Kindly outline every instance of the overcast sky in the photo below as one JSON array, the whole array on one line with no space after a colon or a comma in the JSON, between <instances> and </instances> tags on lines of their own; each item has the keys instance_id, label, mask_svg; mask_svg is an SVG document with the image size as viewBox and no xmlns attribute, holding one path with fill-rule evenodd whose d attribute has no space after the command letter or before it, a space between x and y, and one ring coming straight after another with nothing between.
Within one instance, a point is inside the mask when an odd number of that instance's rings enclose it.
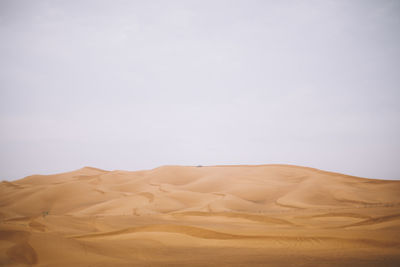
<instances>
[{"instance_id":1,"label":"overcast sky","mask_svg":"<svg viewBox=\"0 0 400 267\"><path fill-rule=\"evenodd\" d=\"M32 174L48 174L92 166L105 169L141 170L166 165L264 164L275 163L295 164L371 178L400 179L400 1L375 0L341 1L217 1L30 1L0 0L0 179L12 180Z\"/></svg>"}]
</instances>

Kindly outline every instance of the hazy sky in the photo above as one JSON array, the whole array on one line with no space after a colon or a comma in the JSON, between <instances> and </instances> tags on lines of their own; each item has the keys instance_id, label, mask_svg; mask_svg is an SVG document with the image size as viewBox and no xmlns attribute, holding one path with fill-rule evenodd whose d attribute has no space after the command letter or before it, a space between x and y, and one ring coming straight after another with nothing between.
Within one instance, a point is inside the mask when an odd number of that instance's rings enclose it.
<instances>
[{"instance_id":1,"label":"hazy sky","mask_svg":"<svg viewBox=\"0 0 400 267\"><path fill-rule=\"evenodd\" d=\"M37 173L45 174L73 170L87 165L107 169L141 170L169 164L192 165L283 163L301 165L366 177L400 179L400 1L367 0L319 1L203 1L30 1L0 0L0 179L10 180Z\"/></svg>"}]
</instances>

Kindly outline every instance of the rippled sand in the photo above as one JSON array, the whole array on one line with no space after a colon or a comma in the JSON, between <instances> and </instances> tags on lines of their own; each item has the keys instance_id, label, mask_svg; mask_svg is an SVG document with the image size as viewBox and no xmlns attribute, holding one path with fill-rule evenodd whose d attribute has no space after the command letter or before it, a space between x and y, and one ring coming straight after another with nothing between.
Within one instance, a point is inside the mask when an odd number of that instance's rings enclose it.
<instances>
[{"instance_id":1,"label":"rippled sand","mask_svg":"<svg viewBox=\"0 0 400 267\"><path fill-rule=\"evenodd\" d=\"M0 265L77 266L312 266L400 266L400 181L377 180L354 177L310 168L286 165L260 165L256 166L209 166L203 167L167 166L145 171L108 171L87 167L71 172L53 175L36 175L12 182L1 182L0 187Z\"/></svg>"}]
</instances>

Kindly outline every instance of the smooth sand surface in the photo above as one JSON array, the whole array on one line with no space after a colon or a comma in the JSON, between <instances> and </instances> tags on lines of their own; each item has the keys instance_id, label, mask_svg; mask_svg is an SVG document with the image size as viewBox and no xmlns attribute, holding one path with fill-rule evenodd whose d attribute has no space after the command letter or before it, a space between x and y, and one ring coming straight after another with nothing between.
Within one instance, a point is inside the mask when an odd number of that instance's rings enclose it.
<instances>
[{"instance_id":1,"label":"smooth sand surface","mask_svg":"<svg viewBox=\"0 0 400 267\"><path fill-rule=\"evenodd\" d=\"M304 167L285 165L258 165L254 166L165 166L145 171L108 171L87 167L71 172L53 175L33 175L17 181L0 183L0 266L36 265L41 266L380 266L400 266L400 181L366 179Z\"/></svg>"}]
</instances>

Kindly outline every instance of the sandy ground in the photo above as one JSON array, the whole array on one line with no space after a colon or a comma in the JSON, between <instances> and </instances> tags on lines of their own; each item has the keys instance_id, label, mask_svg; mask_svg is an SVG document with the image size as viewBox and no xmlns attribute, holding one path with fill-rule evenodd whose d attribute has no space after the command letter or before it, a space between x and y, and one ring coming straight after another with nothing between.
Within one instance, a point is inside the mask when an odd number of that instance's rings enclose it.
<instances>
[{"instance_id":1,"label":"sandy ground","mask_svg":"<svg viewBox=\"0 0 400 267\"><path fill-rule=\"evenodd\" d=\"M284 165L261 165L257 166L209 166L203 167L165 166L146 171L108 171L87 167L71 172L53 175L36 175L12 182L1 182L0 187L0 266L34 265L43 266L400 266L400 181L377 180L354 177L303 167Z\"/></svg>"}]
</instances>

